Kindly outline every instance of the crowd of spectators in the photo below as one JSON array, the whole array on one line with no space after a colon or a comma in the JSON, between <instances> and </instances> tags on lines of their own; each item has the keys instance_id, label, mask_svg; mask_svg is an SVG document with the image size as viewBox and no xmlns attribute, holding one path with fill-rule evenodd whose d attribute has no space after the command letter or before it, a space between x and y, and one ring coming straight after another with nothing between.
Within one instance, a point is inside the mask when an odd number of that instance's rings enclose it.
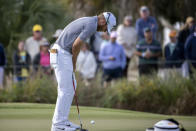
<instances>
[{"instance_id":1,"label":"crowd of spectators","mask_svg":"<svg viewBox=\"0 0 196 131\"><path fill-rule=\"evenodd\" d=\"M121 24L118 25L117 29L112 31L110 35L108 33L98 32L86 41L82 47L77 60L77 70L87 84L96 76L97 72L102 72L103 82L105 86L113 80L118 79L123 77L128 79L129 66L134 56L137 56L139 60L138 69L139 76L146 75L150 75L158 72L159 66L159 59L163 57L165 58L165 62L164 67L168 69L179 69L182 73L184 69L191 74L193 71L191 67L196 68L196 32L195 21L193 17L188 17L184 25L180 31L172 30L169 34L170 41L167 45L163 47L162 43L158 40L156 34L157 34L158 26L156 19L150 15L150 11L147 6L142 6L139 11L140 15L135 24L132 16L126 16ZM41 72L48 75L52 75L52 69L50 66L50 56L49 51L50 43L43 35L43 29L41 25L35 24L32 29L32 35L25 41L20 41L18 44L18 49L13 54L14 74L16 82L26 80L32 73ZM4 68L6 64L6 59L3 46L0 43L0 87L2 87L3 82ZM62 31L61 29L58 29L52 37L57 40Z\"/></svg>"}]
</instances>

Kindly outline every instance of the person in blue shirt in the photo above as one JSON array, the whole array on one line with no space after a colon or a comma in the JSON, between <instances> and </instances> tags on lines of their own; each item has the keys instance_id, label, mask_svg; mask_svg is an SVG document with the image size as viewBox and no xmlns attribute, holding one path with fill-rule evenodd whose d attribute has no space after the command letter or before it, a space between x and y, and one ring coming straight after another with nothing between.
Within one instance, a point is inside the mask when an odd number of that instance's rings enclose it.
<instances>
[{"instance_id":1,"label":"person in blue shirt","mask_svg":"<svg viewBox=\"0 0 196 131\"><path fill-rule=\"evenodd\" d=\"M104 81L109 82L114 79L116 79L122 77L122 72L125 67L126 63L126 58L123 47L116 42L117 35L116 31L113 31L110 36L110 42L101 49L99 56L100 61L102 61L103 67L103 75Z\"/></svg>"},{"instance_id":2,"label":"person in blue shirt","mask_svg":"<svg viewBox=\"0 0 196 131\"><path fill-rule=\"evenodd\" d=\"M156 19L154 17L150 16L150 12L148 8L149 7L143 6L140 9L140 14L141 18L137 19L136 24L136 29L138 37L138 41L142 40L143 38L144 40L144 34L143 30L148 27L149 28L152 30L153 34L153 39L156 39L156 33L158 29L158 27Z\"/></svg>"},{"instance_id":3,"label":"person in blue shirt","mask_svg":"<svg viewBox=\"0 0 196 131\"><path fill-rule=\"evenodd\" d=\"M187 39L185 45L185 55L186 61L187 59L191 67L190 69L190 73L192 74L192 72L191 68L196 68L196 26L195 29L194 33L191 34Z\"/></svg>"}]
</instances>

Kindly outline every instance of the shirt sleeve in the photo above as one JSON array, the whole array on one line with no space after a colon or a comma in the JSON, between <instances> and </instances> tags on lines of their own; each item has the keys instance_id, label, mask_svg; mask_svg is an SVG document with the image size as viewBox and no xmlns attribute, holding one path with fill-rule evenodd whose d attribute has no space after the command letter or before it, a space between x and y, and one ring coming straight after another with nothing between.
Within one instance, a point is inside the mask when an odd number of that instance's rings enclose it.
<instances>
[{"instance_id":1,"label":"shirt sleeve","mask_svg":"<svg viewBox=\"0 0 196 131\"><path fill-rule=\"evenodd\" d=\"M102 61L108 61L110 57L110 56L105 55L106 48L105 47L101 49L99 55L99 60Z\"/></svg>"},{"instance_id":2,"label":"shirt sleeve","mask_svg":"<svg viewBox=\"0 0 196 131\"><path fill-rule=\"evenodd\" d=\"M185 57L186 59L190 59L190 55L188 54L190 54L190 50L192 45L190 44L192 44L191 39L192 41L191 37L188 37L186 41L184 49Z\"/></svg>"},{"instance_id":3,"label":"shirt sleeve","mask_svg":"<svg viewBox=\"0 0 196 131\"><path fill-rule=\"evenodd\" d=\"M86 23L86 24L83 29L81 33L80 32L79 37L82 41L86 41L88 39L86 38L90 38L96 31L96 28L95 27L96 25L93 25L96 23Z\"/></svg>"}]
</instances>

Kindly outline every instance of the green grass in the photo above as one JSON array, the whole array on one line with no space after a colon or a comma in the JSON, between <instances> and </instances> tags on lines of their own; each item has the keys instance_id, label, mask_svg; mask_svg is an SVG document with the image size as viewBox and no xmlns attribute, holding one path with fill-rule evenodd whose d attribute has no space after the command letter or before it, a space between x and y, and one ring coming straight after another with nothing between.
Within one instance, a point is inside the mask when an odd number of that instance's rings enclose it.
<instances>
[{"instance_id":1,"label":"green grass","mask_svg":"<svg viewBox=\"0 0 196 131\"><path fill-rule=\"evenodd\" d=\"M192 117L188 116L169 116L156 114L139 112L123 110L107 109L103 108L85 107L80 107L81 111L81 119L82 117L84 127L91 131L145 131L146 128L150 127L159 120L169 118L174 118L183 123L187 131L196 131L196 116ZM48 104L40 104L20 103L0 103L0 131L50 131L51 121L53 114L54 109L54 105ZM76 123L78 123L76 107L72 106L70 114L70 120ZM95 121L95 125L91 125L90 123L91 119Z\"/></svg>"}]
</instances>

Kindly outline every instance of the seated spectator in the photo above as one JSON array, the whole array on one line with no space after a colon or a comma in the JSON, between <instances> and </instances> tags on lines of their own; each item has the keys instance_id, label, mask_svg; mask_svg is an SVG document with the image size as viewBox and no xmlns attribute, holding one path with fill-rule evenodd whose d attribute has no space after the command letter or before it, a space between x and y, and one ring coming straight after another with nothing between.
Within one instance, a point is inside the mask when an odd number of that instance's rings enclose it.
<instances>
[{"instance_id":1,"label":"seated spectator","mask_svg":"<svg viewBox=\"0 0 196 131\"><path fill-rule=\"evenodd\" d=\"M117 35L118 33L117 42L123 46L126 56L126 63L127 63L125 68L123 72L123 76L126 77L127 77L128 73L128 69L130 61L134 53L137 40L137 34L135 28L133 26L133 20L132 16L126 16L124 19L124 20L123 24L119 25L117 29Z\"/></svg>"},{"instance_id":2,"label":"seated spectator","mask_svg":"<svg viewBox=\"0 0 196 131\"><path fill-rule=\"evenodd\" d=\"M138 37L138 39L139 41L143 39L144 39L144 34L143 30L148 27L149 28L152 30L153 34L153 39L156 39L156 33L158 29L158 26L155 18L151 16L150 17L150 12L148 8L149 7L143 6L140 9L140 14L141 18L137 19L136 24L136 29Z\"/></svg>"},{"instance_id":3,"label":"seated spectator","mask_svg":"<svg viewBox=\"0 0 196 131\"><path fill-rule=\"evenodd\" d=\"M4 49L1 43L0 44L0 89L3 88L3 84L4 72L4 67L6 63L6 59Z\"/></svg>"},{"instance_id":4,"label":"seated spectator","mask_svg":"<svg viewBox=\"0 0 196 131\"><path fill-rule=\"evenodd\" d=\"M49 47L49 43L47 41L43 41L45 42L41 43L40 48L40 53L38 53L35 57L33 61L34 70L37 71L39 70L37 69L39 69L45 73L46 74L50 75L52 70L51 69L50 64L50 60Z\"/></svg>"},{"instance_id":5,"label":"seated spectator","mask_svg":"<svg viewBox=\"0 0 196 131\"><path fill-rule=\"evenodd\" d=\"M29 37L26 41L25 44L25 48L26 50L29 54L32 60L34 59L35 55L39 53L40 51L40 45L43 41L47 41L45 40L47 39L42 36L42 32L43 30L41 25L34 25L32 31L33 29L33 36Z\"/></svg>"},{"instance_id":6,"label":"seated spectator","mask_svg":"<svg viewBox=\"0 0 196 131\"><path fill-rule=\"evenodd\" d=\"M194 33L190 35L187 39L185 46L185 56L186 60L188 60L189 65L190 63L190 69L189 67L190 71L190 74L194 73L193 72L191 68L196 69L196 26L195 29Z\"/></svg>"},{"instance_id":7,"label":"seated spectator","mask_svg":"<svg viewBox=\"0 0 196 131\"><path fill-rule=\"evenodd\" d=\"M164 51L165 61L166 59L165 64L167 65L164 65L168 68L174 68L178 67L178 61L173 60L173 62L170 58L172 55L176 47L177 43L177 32L174 30L172 30L169 35L170 39L170 41L165 47Z\"/></svg>"},{"instance_id":8,"label":"seated spectator","mask_svg":"<svg viewBox=\"0 0 196 131\"><path fill-rule=\"evenodd\" d=\"M77 59L77 70L81 75L83 79L84 79L86 84L88 85L89 81L93 79L95 77L96 69L97 66L95 58L92 52L90 50L89 52L89 47L87 43L84 43L82 47Z\"/></svg>"},{"instance_id":9,"label":"seated spectator","mask_svg":"<svg viewBox=\"0 0 196 131\"><path fill-rule=\"evenodd\" d=\"M157 73L158 69L158 59L161 55L161 44L157 41L153 39L153 34L151 28L148 28L148 27L144 29L144 33L145 39L141 40L136 46L136 50L138 50L134 53L138 56L139 56L139 74L140 76L145 75L151 75L153 73Z\"/></svg>"},{"instance_id":10,"label":"seated spectator","mask_svg":"<svg viewBox=\"0 0 196 131\"><path fill-rule=\"evenodd\" d=\"M111 42L104 46L104 48L100 51L99 58L101 62L102 60L103 68L103 75L104 81L109 82L114 79L116 79L122 77L122 71L125 67L126 63L126 58L123 47L116 42L117 34L115 31L111 32L110 41Z\"/></svg>"},{"instance_id":11,"label":"seated spectator","mask_svg":"<svg viewBox=\"0 0 196 131\"><path fill-rule=\"evenodd\" d=\"M19 81L27 80L25 79L29 76L29 72L31 61L30 55L27 53L28 52L24 50L24 43L25 42L21 41L18 43L18 47L17 51L14 52L13 59L14 69L14 73L16 78L16 82L21 82Z\"/></svg>"}]
</instances>

